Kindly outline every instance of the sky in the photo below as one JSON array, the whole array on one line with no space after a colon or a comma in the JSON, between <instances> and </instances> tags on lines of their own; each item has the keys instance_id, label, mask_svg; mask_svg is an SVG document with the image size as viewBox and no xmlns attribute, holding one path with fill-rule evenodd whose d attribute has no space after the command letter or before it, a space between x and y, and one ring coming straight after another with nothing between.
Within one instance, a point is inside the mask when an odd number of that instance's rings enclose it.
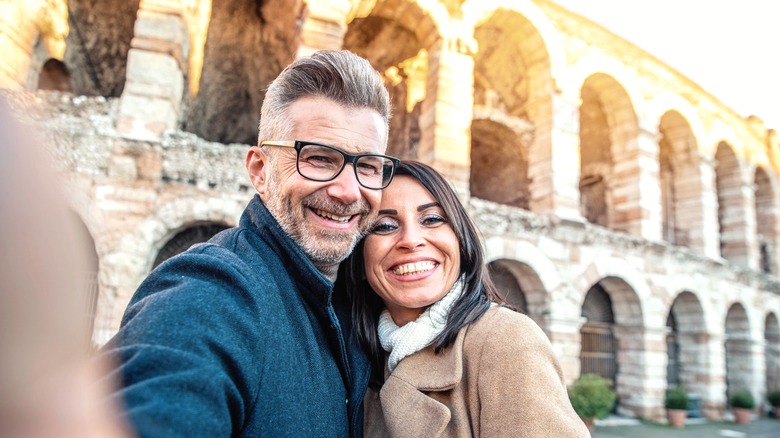
<instances>
[{"instance_id":1,"label":"sky","mask_svg":"<svg viewBox=\"0 0 780 438\"><path fill-rule=\"evenodd\" d=\"M553 0L558 4L593 21L651 54L696 83L744 117L755 115L762 119L768 128L780 131L780 0Z\"/></svg>"}]
</instances>

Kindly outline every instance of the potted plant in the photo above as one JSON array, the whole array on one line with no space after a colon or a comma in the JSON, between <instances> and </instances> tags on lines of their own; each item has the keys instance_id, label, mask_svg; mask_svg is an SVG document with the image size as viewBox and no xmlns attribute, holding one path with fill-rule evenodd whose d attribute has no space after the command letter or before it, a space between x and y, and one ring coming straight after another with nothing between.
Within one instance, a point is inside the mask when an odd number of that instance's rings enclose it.
<instances>
[{"instance_id":1,"label":"potted plant","mask_svg":"<svg viewBox=\"0 0 780 438\"><path fill-rule=\"evenodd\" d=\"M746 389L736 389L729 397L729 402L737 423L742 424L749 424L751 420L752 412L755 406L755 401L751 392Z\"/></svg>"},{"instance_id":2,"label":"potted plant","mask_svg":"<svg viewBox=\"0 0 780 438\"><path fill-rule=\"evenodd\" d=\"M770 391L767 395L767 400L772 407L774 414L775 418L780 419L780 390Z\"/></svg>"},{"instance_id":3,"label":"potted plant","mask_svg":"<svg viewBox=\"0 0 780 438\"><path fill-rule=\"evenodd\" d=\"M613 408L616 398L615 392L611 389L609 380L594 374L583 374L575 380L568 389L568 396L575 411L592 432L594 426L593 423L595 419L602 419L606 417Z\"/></svg>"},{"instance_id":4,"label":"potted plant","mask_svg":"<svg viewBox=\"0 0 780 438\"><path fill-rule=\"evenodd\" d=\"M665 396L665 407L667 411L667 418L670 425L674 427L684 427L689 401L688 395L685 390L679 387L674 387L667 390Z\"/></svg>"}]
</instances>

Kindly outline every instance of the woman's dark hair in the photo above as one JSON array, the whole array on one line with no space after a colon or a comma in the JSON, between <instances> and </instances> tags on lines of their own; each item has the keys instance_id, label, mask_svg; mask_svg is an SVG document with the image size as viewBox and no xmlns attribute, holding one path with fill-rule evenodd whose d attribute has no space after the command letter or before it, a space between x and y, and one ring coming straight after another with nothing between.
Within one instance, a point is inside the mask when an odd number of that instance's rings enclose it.
<instances>
[{"instance_id":1,"label":"woman's dark hair","mask_svg":"<svg viewBox=\"0 0 780 438\"><path fill-rule=\"evenodd\" d=\"M484 255L477 230L455 192L442 175L428 165L414 161L403 161L396 172L396 176L410 176L419 182L441 206L458 241L460 256L460 272L464 279L463 294L454 304L448 316L446 327L433 341L436 353L452 344L461 328L476 320L489 308L491 300L496 298L495 288L488 275ZM384 368L385 354L378 337L377 326L380 315L385 306L380 297L373 291L366 278L363 252L364 240L362 240L351 255L341 264L339 277L344 279L347 292L352 304L353 329L361 346L367 353L372 364L371 388L379 388L384 380Z\"/></svg>"}]
</instances>

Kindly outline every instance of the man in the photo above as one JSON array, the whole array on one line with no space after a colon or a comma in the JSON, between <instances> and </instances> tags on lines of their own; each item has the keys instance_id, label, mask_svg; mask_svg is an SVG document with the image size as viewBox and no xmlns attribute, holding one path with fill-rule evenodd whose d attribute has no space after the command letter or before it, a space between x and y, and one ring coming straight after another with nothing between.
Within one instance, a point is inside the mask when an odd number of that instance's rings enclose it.
<instances>
[{"instance_id":1,"label":"man","mask_svg":"<svg viewBox=\"0 0 780 438\"><path fill-rule=\"evenodd\" d=\"M332 288L338 265L349 253L375 217L383 188L388 185L399 160L384 156L388 135L389 97L380 77L366 60L346 51L322 51L289 65L269 87L262 107L258 145L250 148L246 160L247 173L258 193L249 204L236 228L224 231L205 244L195 246L158 267L140 286L125 313L119 333L103 349L121 363L116 370L123 387L115 397L124 404L129 422L142 437L181 437L362 436L362 400L368 381L368 362L350 333L349 302Z\"/></svg>"}]
</instances>

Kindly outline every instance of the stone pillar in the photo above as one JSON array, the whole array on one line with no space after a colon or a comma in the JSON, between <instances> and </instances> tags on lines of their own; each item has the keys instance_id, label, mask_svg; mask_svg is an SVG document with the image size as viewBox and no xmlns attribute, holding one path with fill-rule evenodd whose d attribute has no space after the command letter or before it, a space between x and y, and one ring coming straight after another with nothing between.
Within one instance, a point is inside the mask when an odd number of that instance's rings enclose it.
<instances>
[{"instance_id":1,"label":"stone pillar","mask_svg":"<svg viewBox=\"0 0 780 438\"><path fill-rule=\"evenodd\" d=\"M165 130L174 129L178 126L184 83L184 73L187 69L189 45L187 31L183 18L184 6L180 0L141 0L128 58L126 83L121 97L117 128L118 132L125 137L144 140L158 140Z\"/></svg>"},{"instance_id":2,"label":"stone pillar","mask_svg":"<svg viewBox=\"0 0 780 438\"><path fill-rule=\"evenodd\" d=\"M337 50L342 48L344 36L346 32L346 18L351 8L351 2L344 0L311 0L307 1L308 14L301 24L300 41L296 56L300 57L307 56L318 50Z\"/></svg>"},{"instance_id":3,"label":"stone pillar","mask_svg":"<svg viewBox=\"0 0 780 438\"><path fill-rule=\"evenodd\" d=\"M649 130L640 125L635 147L629 144L622 147L616 147L614 154L614 187L612 191L614 215L612 222L614 228L651 241L660 241L662 235L661 206L661 197L659 180L658 143L658 132Z\"/></svg>"},{"instance_id":4,"label":"stone pillar","mask_svg":"<svg viewBox=\"0 0 780 438\"><path fill-rule=\"evenodd\" d=\"M701 403L702 413L704 417L713 420L721 420L726 407L726 365L725 358L726 354L723 333L713 334L701 334L701 343L706 349L708 368L706 374L701 376L698 389L702 398Z\"/></svg>"},{"instance_id":5,"label":"stone pillar","mask_svg":"<svg viewBox=\"0 0 780 438\"><path fill-rule=\"evenodd\" d=\"M580 211L580 193L579 189L580 169L579 107L581 102L578 96L565 96L557 93L552 96L553 115L551 137L548 142L544 142L538 137L535 141L534 150L529 152L529 176L533 181L533 188L531 209L535 212L550 213L562 218L580 222L586 222ZM545 126L538 126L536 131L545 132Z\"/></svg>"},{"instance_id":6,"label":"stone pillar","mask_svg":"<svg viewBox=\"0 0 780 438\"><path fill-rule=\"evenodd\" d=\"M726 208L727 212L721 220L725 224L728 231L721 230L721 238L725 245L724 255L729 262L744 268L755 270L759 270L759 255L756 230L755 199L755 186L752 182L747 180L741 174L742 180L738 188L732 188L728 190L740 190L733 195L734 203Z\"/></svg>"},{"instance_id":7,"label":"stone pillar","mask_svg":"<svg viewBox=\"0 0 780 438\"><path fill-rule=\"evenodd\" d=\"M666 422L664 403L664 398L666 386L666 369L668 358L666 350L666 328L652 328L615 325L614 334L618 347L618 364L617 387L618 397L620 401L619 413L648 419L659 422Z\"/></svg>"},{"instance_id":8,"label":"stone pillar","mask_svg":"<svg viewBox=\"0 0 780 438\"><path fill-rule=\"evenodd\" d=\"M553 349L561 365L563 372L566 385L570 384L580 375L581 371L580 352L581 354L581 337L580 330L582 326L586 321L585 317L569 318L562 318L550 316L544 316L538 322L540 326L545 332L552 343Z\"/></svg>"},{"instance_id":9,"label":"stone pillar","mask_svg":"<svg viewBox=\"0 0 780 438\"><path fill-rule=\"evenodd\" d=\"M471 126L473 111L473 77L475 40L458 37L446 37L435 42L428 50L428 74L425 99L422 104L420 119L421 136L419 150L419 159L431 165L444 175L463 199L468 198L469 190Z\"/></svg>"}]
</instances>

